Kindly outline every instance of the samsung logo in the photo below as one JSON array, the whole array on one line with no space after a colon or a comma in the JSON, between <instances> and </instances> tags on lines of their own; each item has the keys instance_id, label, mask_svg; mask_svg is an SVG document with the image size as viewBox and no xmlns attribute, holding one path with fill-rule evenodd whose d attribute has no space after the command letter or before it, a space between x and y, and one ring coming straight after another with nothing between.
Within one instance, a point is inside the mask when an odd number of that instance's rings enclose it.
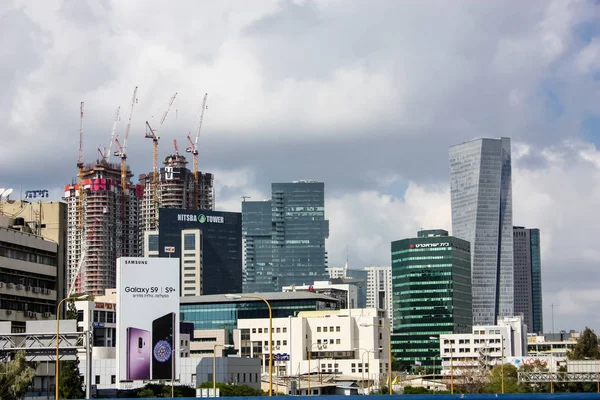
<instances>
[{"instance_id":1,"label":"samsung logo","mask_svg":"<svg viewBox=\"0 0 600 400\"><path fill-rule=\"evenodd\" d=\"M125 264L132 264L147 265L148 263L147 261L143 260L125 260Z\"/></svg>"}]
</instances>

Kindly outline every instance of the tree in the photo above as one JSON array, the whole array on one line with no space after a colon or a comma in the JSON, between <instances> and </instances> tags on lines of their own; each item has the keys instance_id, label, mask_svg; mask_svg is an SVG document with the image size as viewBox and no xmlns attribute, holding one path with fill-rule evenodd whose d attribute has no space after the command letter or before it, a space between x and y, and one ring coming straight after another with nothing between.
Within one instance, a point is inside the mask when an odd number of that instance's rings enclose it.
<instances>
[{"instance_id":1,"label":"tree","mask_svg":"<svg viewBox=\"0 0 600 400\"><path fill-rule=\"evenodd\" d=\"M221 397L234 397L257 396L265 396L265 392L260 389L254 389L246 385L234 385L218 382L217 381L216 386L219 390ZM203 382L198 388L213 388L213 382Z\"/></svg>"},{"instance_id":2,"label":"tree","mask_svg":"<svg viewBox=\"0 0 600 400\"><path fill-rule=\"evenodd\" d=\"M171 398L171 386L162 384L148 384L142 388L137 391L137 398ZM174 386L173 391L174 397L196 397L195 389L191 387L185 386Z\"/></svg>"},{"instance_id":3,"label":"tree","mask_svg":"<svg viewBox=\"0 0 600 400\"><path fill-rule=\"evenodd\" d=\"M15 354L15 358L7 363L0 363L0 398L3 399L5 398L18 399L22 398L29 384L31 383L35 373L35 368L25 361L25 351L20 351Z\"/></svg>"},{"instance_id":4,"label":"tree","mask_svg":"<svg viewBox=\"0 0 600 400\"><path fill-rule=\"evenodd\" d=\"M511 364L501 364L493 367L489 375L489 380L486 386L486 392L499 394L502 393L502 386L504 386L504 393L519 393L518 375L517 368Z\"/></svg>"},{"instance_id":5,"label":"tree","mask_svg":"<svg viewBox=\"0 0 600 400\"><path fill-rule=\"evenodd\" d=\"M548 393L552 390L550 388L550 383L536 382L520 382L519 385L519 390L524 393ZM545 362L540 361L538 358L532 364L528 364L521 366L519 372L549 372Z\"/></svg>"},{"instance_id":6,"label":"tree","mask_svg":"<svg viewBox=\"0 0 600 400\"><path fill-rule=\"evenodd\" d=\"M83 389L84 382L83 377L80 373L79 368L79 360L69 360L60 362L60 370L59 374L60 378L59 394L61 398L68 399L76 399L85 397L85 393ZM67 319L77 319L77 310L73 301L69 299L66 315Z\"/></svg>"},{"instance_id":7,"label":"tree","mask_svg":"<svg viewBox=\"0 0 600 400\"><path fill-rule=\"evenodd\" d=\"M577 343L572 351L569 351L567 354L568 359L575 360L593 359L597 360L600 359L600 349L598 343L598 338L592 329L586 327L580 338L577 341Z\"/></svg>"}]
</instances>

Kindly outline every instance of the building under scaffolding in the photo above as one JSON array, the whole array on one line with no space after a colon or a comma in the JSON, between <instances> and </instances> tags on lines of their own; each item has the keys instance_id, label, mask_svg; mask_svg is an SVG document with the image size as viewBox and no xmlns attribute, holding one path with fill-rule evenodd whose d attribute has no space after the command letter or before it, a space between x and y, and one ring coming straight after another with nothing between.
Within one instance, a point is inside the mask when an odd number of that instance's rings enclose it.
<instances>
[{"instance_id":1,"label":"building under scaffolding","mask_svg":"<svg viewBox=\"0 0 600 400\"><path fill-rule=\"evenodd\" d=\"M82 201L78 203L79 189L77 184L66 185L64 199L67 204L67 265L68 287L75 281L75 292L102 295L106 289L116 287L115 261L118 256L140 256L140 245L139 213L141 199L143 195L143 186L128 184L124 193L121 186L121 174L120 165L103 161L95 163L84 166L82 173L83 181ZM128 167L127 172L128 181L133 175ZM80 215L78 208L80 203L82 208Z\"/></svg>"}]
</instances>

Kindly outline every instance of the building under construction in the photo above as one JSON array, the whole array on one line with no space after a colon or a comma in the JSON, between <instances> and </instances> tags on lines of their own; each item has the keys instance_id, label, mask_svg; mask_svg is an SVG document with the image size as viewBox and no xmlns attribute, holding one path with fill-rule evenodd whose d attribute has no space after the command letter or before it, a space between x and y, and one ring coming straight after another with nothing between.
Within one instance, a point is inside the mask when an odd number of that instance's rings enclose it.
<instances>
[{"instance_id":1,"label":"building under construction","mask_svg":"<svg viewBox=\"0 0 600 400\"><path fill-rule=\"evenodd\" d=\"M73 292L103 295L106 289L116 287L116 258L123 256L135 257L140 255L140 244L139 213L141 200L143 196L143 186L133 185L129 182L133 175L127 166L126 174L128 183L126 189L122 191L121 178L121 168L119 164L102 161L83 166L81 172L82 191L77 184L66 185L64 199L67 204L67 265L68 287L74 284ZM79 202L80 192L82 197Z\"/></svg>"},{"instance_id":2,"label":"building under construction","mask_svg":"<svg viewBox=\"0 0 600 400\"><path fill-rule=\"evenodd\" d=\"M141 210L141 222L142 238L144 232L158 231L158 208L193 209L214 210L214 197L213 174L197 172L198 179L196 183L194 173L187 168L187 161L184 156L177 154L166 156L158 175L158 192L155 198L153 183L153 172L139 175L139 185L144 188Z\"/></svg>"}]
</instances>

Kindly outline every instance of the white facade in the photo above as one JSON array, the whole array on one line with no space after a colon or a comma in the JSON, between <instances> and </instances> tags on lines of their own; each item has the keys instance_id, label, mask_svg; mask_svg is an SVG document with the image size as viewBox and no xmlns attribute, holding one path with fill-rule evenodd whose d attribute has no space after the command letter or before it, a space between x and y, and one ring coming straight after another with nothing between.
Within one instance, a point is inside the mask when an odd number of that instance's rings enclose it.
<instances>
[{"instance_id":1,"label":"white facade","mask_svg":"<svg viewBox=\"0 0 600 400\"><path fill-rule=\"evenodd\" d=\"M366 304L368 308L374 308L385 309L388 313L388 317L391 322L392 327L393 325L393 315L392 292L392 273L391 266L371 266L364 269L368 272L367 281L367 295Z\"/></svg>"},{"instance_id":2,"label":"white facade","mask_svg":"<svg viewBox=\"0 0 600 400\"><path fill-rule=\"evenodd\" d=\"M282 287L282 292L290 292L309 291L313 290L318 293L325 294L336 299L340 300L340 308L355 308L358 303L358 289L355 285L349 284L333 284L328 281L316 281L311 285L295 285ZM340 296L342 292L345 296Z\"/></svg>"},{"instance_id":3,"label":"white facade","mask_svg":"<svg viewBox=\"0 0 600 400\"><path fill-rule=\"evenodd\" d=\"M357 378L368 377L372 379L388 372L388 352L389 346L387 329L376 326L361 326L379 324L389 328L389 322L383 310L371 309L348 309L346 310L316 311L301 312L295 317L273 319L273 348L274 360L281 357L290 358L285 361L274 361L274 376L294 376L312 374L335 374ZM236 347L250 347L250 357L262 357L263 374L268 372L269 340L269 319L239 319L238 330L234 331ZM249 337L249 340L241 340L242 336ZM307 357L310 351L312 360Z\"/></svg>"},{"instance_id":4,"label":"white facade","mask_svg":"<svg viewBox=\"0 0 600 400\"><path fill-rule=\"evenodd\" d=\"M448 334L440 335L440 352L442 359L442 374L449 375L452 368L457 375L468 371L487 369L497 364L509 362L511 359L520 358L527 355L526 327L522 322L521 317L506 317L498 321L498 325L488 326L473 326L471 334Z\"/></svg>"},{"instance_id":5,"label":"white facade","mask_svg":"<svg viewBox=\"0 0 600 400\"><path fill-rule=\"evenodd\" d=\"M181 231L181 249L183 249L181 259L181 297L192 296L198 296L202 295L202 233L201 229L188 229Z\"/></svg>"},{"instance_id":6,"label":"white facade","mask_svg":"<svg viewBox=\"0 0 600 400\"><path fill-rule=\"evenodd\" d=\"M329 277L332 279L341 278L345 278L347 269L346 267L327 267L326 270L329 274Z\"/></svg>"}]
</instances>

